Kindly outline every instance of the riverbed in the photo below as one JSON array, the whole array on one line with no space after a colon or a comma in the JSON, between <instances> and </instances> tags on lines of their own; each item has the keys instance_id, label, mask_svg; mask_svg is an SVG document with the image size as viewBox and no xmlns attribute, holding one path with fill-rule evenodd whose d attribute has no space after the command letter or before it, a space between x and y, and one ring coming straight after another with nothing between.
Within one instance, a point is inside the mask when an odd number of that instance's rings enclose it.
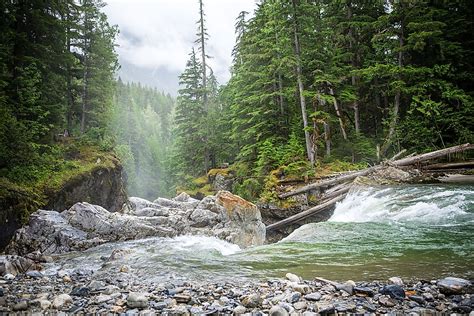
<instances>
[{"instance_id":1,"label":"riverbed","mask_svg":"<svg viewBox=\"0 0 474 316\"><path fill-rule=\"evenodd\" d=\"M396 276L406 279L423 279L427 280L453 275L469 279L474 278L474 187L470 185L410 185L387 187L359 188L352 191L342 202L338 203L329 221L304 225L278 243L245 249L213 237L197 236L182 236L174 238L157 238L106 244L83 252L63 255L46 269L46 274L53 274L60 270L71 271L78 267L100 273L125 265L146 281L159 282L169 280L198 280L243 282L257 279L262 280L283 276L289 271L308 279L319 277L335 280L374 281ZM108 257L114 249L125 249L128 254L115 263L104 265L104 258Z\"/></svg>"}]
</instances>

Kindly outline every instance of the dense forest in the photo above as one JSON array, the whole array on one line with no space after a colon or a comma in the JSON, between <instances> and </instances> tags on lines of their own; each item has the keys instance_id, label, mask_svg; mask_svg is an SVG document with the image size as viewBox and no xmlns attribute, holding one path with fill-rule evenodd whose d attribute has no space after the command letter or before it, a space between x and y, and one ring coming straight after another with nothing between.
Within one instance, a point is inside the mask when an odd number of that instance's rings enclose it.
<instances>
[{"instance_id":1,"label":"dense forest","mask_svg":"<svg viewBox=\"0 0 474 316\"><path fill-rule=\"evenodd\" d=\"M108 24L106 15L100 10L105 4L100 0L63 1L1 1L0 12L0 175L12 181L30 183L49 176L51 172L61 170L68 167L65 161L64 145L60 141L73 136L85 143L96 144L104 142L112 105L115 82L115 72L118 66L114 45L118 29Z\"/></svg>"},{"instance_id":2,"label":"dense forest","mask_svg":"<svg viewBox=\"0 0 474 316\"><path fill-rule=\"evenodd\" d=\"M294 173L301 177L314 175L321 166L331 164L351 168L374 163L403 149L421 152L473 140L474 118L473 39L474 34L473 9L470 1L320 0L266 0L259 3L253 15L241 11L235 22L236 43L232 55L231 79L224 86L218 83L209 62L208 42L213 40L206 27L205 2L199 1L196 39L184 71L179 77L180 87L176 101L165 93L135 84L126 84L115 78L118 65L114 44L119 28L109 25L100 0L35 1L1 1L0 39L0 176L16 183L27 183L50 177L50 173L76 168L66 161L77 151L95 150L113 152L126 166L129 193L150 198L160 195L173 195L177 186L183 186L214 168L230 165L238 180L234 186L235 192L256 199L271 182L269 175Z\"/></svg>"},{"instance_id":3,"label":"dense forest","mask_svg":"<svg viewBox=\"0 0 474 316\"><path fill-rule=\"evenodd\" d=\"M272 170L283 165L283 172L298 169L314 172L313 166L336 161L373 163L403 149L421 152L473 140L474 118L473 91L473 55L474 35L473 9L470 1L411 1L267 0L260 2L253 18L247 19L247 12L242 12L236 20L236 42L233 54L232 77L215 97L215 86L211 84L205 46L207 39L202 3L197 37L198 55L193 51L181 80L177 106L177 146L190 157L181 154L182 161L177 169L183 174L202 174L224 162L234 163L233 167L242 178L246 189L260 190L266 184L261 180Z\"/></svg>"}]
</instances>

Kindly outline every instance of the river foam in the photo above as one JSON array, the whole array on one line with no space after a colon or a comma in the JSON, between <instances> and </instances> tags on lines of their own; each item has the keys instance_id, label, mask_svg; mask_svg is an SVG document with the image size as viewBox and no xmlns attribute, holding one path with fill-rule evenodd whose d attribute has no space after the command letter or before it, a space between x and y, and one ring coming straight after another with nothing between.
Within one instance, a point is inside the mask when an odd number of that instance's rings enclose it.
<instances>
[{"instance_id":1,"label":"river foam","mask_svg":"<svg viewBox=\"0 0 474 316\"><path fill-rule=\"evenodd\" d=\"M412 187L408 186L406 187L394 187L382 189L374 188L359 188L349 193L345 199L337 204L333 216L328 220L331 222L418 222L428 224L457 224L467 214L466 210L472 203L473 191L461 189L457 189L446 190L445 187L433 186L422 186ZM465 198L470 196L470 200Z\"/></svg>"}]
</instances>

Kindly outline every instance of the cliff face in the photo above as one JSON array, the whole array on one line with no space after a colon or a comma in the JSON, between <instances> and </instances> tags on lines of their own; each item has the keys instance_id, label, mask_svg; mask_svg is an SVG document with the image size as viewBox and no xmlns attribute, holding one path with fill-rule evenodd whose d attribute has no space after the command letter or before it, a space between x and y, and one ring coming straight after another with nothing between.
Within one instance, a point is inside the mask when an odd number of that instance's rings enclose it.
<instances>
[{"instance_id":1,"label":"cliff face","mask_svg":"<svg viewBox=\"0 0 474 316\"><path fill-rule=\"evenodd\" d=\"M87 173L81 174L75 178L65 183L59 191L51 192L47 192L48 198L48 202L44 208L50 210L62 211L68 209L77 202L88 202L88 203L101 206L112 212L119 211L127 199L124 186L122 165L118 161L114 161L113 167L104 167L100 166Z\"/></svg>"},{"instance_id":2,"label":"cliff face","mask_svg":"<svg viewBox=\"0 0 474 316\"><path fill-rule=\"evenodd\" d=\"M68 209L77 202L87 202L93 204L100 205L113 212L120 210L122 206L127 200L126 192L124 186L122 166L118 160L114 158L107 158L108 160L97 164L83 172L79 173L68 179L54 189L50 188L42 192L37 192L18 187L6 181L0 181L0 251L4 249L11 239L15 231L28 222L29 215L40 208L51 210L55 210L59 212Z\"/></svg>"}]
</instances>

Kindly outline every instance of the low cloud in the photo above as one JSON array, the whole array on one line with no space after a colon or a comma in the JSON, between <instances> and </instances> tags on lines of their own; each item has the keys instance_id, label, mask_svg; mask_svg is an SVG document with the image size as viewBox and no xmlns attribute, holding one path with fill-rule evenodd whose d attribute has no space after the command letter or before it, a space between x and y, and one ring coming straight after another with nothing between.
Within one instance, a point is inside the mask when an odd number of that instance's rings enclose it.
<instances>
[{"instance_id":1,"label":"low cloud","mask_svg":"<svg viewBox=\"0 0 474 316\"><path fill-rule=\"evenodd\" d=\"M160 69L164 69L169 73L176 73L176 85L178 80L177 76L182 72L196 37L199 5L197 0L109 0L104 10L108 16L111 24L117 24L121 31L118 40L119 47L117 49L120 61L137 67L155 72ZM235 41L234 26L236 17L243 10L251 12L255 9L255 0L204 0L208 32L210 37L208 44L208 54L214 58L209 61L220 83L224 83L228 80L231 61L231 52Z\"/></svg>"}]
</instances>

